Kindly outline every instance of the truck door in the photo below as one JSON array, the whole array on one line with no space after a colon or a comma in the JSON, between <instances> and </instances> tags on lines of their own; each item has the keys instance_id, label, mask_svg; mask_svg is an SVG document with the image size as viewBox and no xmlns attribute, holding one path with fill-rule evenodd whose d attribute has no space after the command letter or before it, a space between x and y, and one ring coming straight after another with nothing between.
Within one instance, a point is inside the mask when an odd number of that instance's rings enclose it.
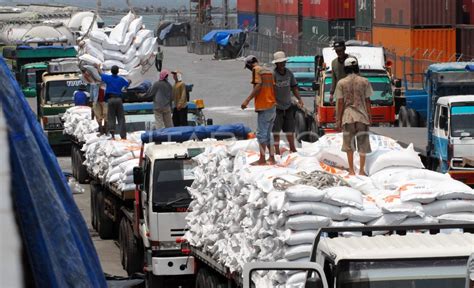
<instances>
[{"instance_id":1,"label":"truck door","mask_svg":"<svg viewBox=\"0 0 474 288\"><path fill-rule=\"evenodd\" d=\"M460 103L454 103L451 105L450 116L450 135L452 146L452 167L462 167L463 158L474 156L474 127L472 123L474 123L474 102L462 102Z\"/></svg>"},{"instance_id":2,"label":"truck door","mask_svg":"<svg viewBox=\"0 0 474 288\"><path fill-rule=\"evenodd\" d=\"M433 147L430 157L438 164L438 170L444 173L448 171L448 157L449 135L449 111L448 106L437 104L435 115L434 129L432 133Z\"/></svg>"}]
</instances>

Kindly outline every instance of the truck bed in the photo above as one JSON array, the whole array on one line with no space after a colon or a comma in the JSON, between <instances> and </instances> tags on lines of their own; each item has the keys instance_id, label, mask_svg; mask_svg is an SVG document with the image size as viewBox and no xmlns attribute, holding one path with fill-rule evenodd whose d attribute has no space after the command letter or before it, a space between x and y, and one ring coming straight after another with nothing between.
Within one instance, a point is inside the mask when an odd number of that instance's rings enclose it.
<instances>
[{"instance_id":1,"label":"truck bed","mask_svg":"<svg viewBox=\"0 0 474 288\"><path fill-rule=\"evenodd\" d=\"M370 130L377 134L386 136L396 140L403 147L407 147L411 143L413 143L415 150L423 155L427 154L426 153L427 139L427 128L425 127L420 128L402 127L371 127Z\"/></svg>"}]
</instances>

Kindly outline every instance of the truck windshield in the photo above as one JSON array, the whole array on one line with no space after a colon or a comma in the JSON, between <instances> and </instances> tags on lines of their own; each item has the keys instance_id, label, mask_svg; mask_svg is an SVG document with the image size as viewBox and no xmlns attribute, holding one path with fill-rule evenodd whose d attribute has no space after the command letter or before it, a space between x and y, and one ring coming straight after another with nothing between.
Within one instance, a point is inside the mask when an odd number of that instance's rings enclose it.
<instances>
[{"instance_id":1,"label":"truck windshield","mask_svg":"<svg viewBox=\"0 0 474 288\"><path fill-rule=\"evenodd\" d=\"M430 259L367 261L361 261L341 262L341 269L339 274L337 287L342 288L383 288L387 287L394 288L440 288L444 287L459 288L464 288L466 274L467 256L466 258L450 259Z\"/></svg>"},{"instance_id":2,"label":"truck windshield","mask_svg":"<svg viewBox=\"0 0 474 288\"><path fill-rule=\"evenodd\" d=\"M286 65L286 67L294 73L301 72L314 72L314 66L315 66L314 62L288 62Z\"/></svg>"},{"instance_id":3,"label":"truck windshield","mask_svg":"<svg viewBox=\"0 0 474 288\"><path fill-rule=\"evenodd\" d=\"M451 131L453 137L470 137L474 136L474 128L472 124L474 121L474 106L469 106L455 106L451 108Z\"/></svg>"},{"instance_id":4,"label":"truck windshield","mask_svg":"<svg viewBox=\"0 0 474 288\"><path fill-rule=\"evenodd\" d=\"M48 81L46 84L46 92L45 99L46 103L51 104L58 104L73 103L73 96L74 92L78 89L82 81L78 79L73 80L66 80Z\"/></svg>"},{"instance_id":5,"label":"truck windshield","mask_svg":"<svg viewBox=\"0 0 474 288\"><path fill-rule=\"evenodd\" d=\"M374 92L371 98L372 105L381 106L391 106L393 103L393 98L391 85L389 79L386 77L370 77L368 78ZM325 79L324 94L324 106L331 106L330 101L329 103L330 97L330 92L332 84L332 78L329 77Z\"/></svg>"},{"instance_id":6,"label":"truck windshield","mask_svg":"<svg viewBox=\"0 0 474 288\"><path fill-rule=\"evenodd\" d=\"M186 188L191 185L194 179L193 170L195 166L195 161L188 159L167 159L165 160L156 160L154 164L153 175L153 205L159 207L165 207L169 206L176 207L187 207L191 200L190 195Z\"/></svg>"}]
</instances>

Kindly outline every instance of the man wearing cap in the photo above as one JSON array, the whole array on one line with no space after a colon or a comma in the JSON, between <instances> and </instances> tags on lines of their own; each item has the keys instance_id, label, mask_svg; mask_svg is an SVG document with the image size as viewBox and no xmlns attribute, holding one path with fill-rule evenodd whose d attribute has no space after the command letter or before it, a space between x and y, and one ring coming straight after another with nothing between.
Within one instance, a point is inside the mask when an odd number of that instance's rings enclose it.
<instances>
[{"instance_id":1,"label":"man wearing cap","mask_svg":"<svg viewBox=\"0 0 474 288\"><path fill-rule=\"evenodd\" d=\"M337 101L336 116L336 130L343 130L343 144L342 151L346 152L348 158L350 175L355 175L353 155L354 151L358 151L360 158L360 175L366 175L365 166L366 154L371 152L369 137L369 127L371 123L371 111L370 98L374 92L371 85L367 79L358 75L359 69L357 59L353 57L349 57L344 61L345 72L348 76L338 82L335 93Z\"/></svg>"},{"instance_id":2,"label":"man wearing cap","mask_svg":"<svg viewBox=\"0 0 474 288\"><path fill-rule=\"evenodd\" d=\"M185 84L182 80L182 74L177 70L172 72L174 79L175 83L172 89L172 94L174 106L172 120L173 118L173 123L175 127L182 126L188 126L187 115L188 111L187 106L187 99L186 88Z\"/></svg>"},{"instance_id":3,"label":"man wearing cap","mask_svg":"<svg viewBox=\"0 0 474 288\"><path fill-rule=\"evenodd\" d=\"M154 107L155 123L155 129L173 127L171 112L172 96L172 85L168 81L169 74L168 70L164 69L160 72L159 81L155 82L151 88L147 93L147 97L153 96Z\"/></svg>"},{"instance_id":4,"label":"man wearing cap","mask_svg":"<svg viewBox=\"0 0 474 288\"><path fill-rule=\"evenodd\" d=\"M246 68L252 71L252 81L253 89L251 93L244 101L241 106L242 109L246 109L250 101L255 98L255 110L258 114L257 137L260 149L260 159L252 164L253 165L265 165L267 164L274 165L275 163L274 151L272 143L272 131L275 118L276 107L276 102L274 90L274 79L272 71L260 66L256 57L252 55L248 55L245 60L245 68ZM268 149L270 155L268 161L266 159L266 150Z\"/></svg>"},{"instance_id":5,"label":"man wearing cap","mask_svg":"<svg viewBox=\"0 0 474 288\"><path fill-rule=\"evenodd\" d=\"M87 91L86 93L87 87L85 84L80 84L79 88L73 93L74 103L75 106L88 106L90 95Z\"/></svg>"},{"instance_id":6,"label":"man wearing cap","mask_svg":"<svg viewBox=\"0 0 474 288\"><path fill-rule=\"evenodd\" d=\"M119 70L118 66L114 65L111 69L111 75L103 73L99 70L102 82L106 84L105 100L107 103L107 112L108 132L110 132L113 138L116 131L116 123L118 123L119 132L121 139L126 139L126 130L125 117L123 105L123 95L122 90L128 87L130 83L125 79L118 75ZM99 69L99 65L95 67Z\"/></svg>"},{"instance_id":7,"label":"man wearing cap","mask_svg":"<svg viewBox=\"0 0 474 288\"><path fill-rule=\"evenodd\" d=\"M332 69L332 84L330 92L330 103L333 103L334 99L334 95L337 85L338 81L342 79L348 75L345 72L344 66L344 62L349 56L349 55L345 53L346 49L345 42L343 41L337 41L339 42L335 42L333 46L336 53L338 57L332 61L331 65Z\"/></svg>"},{"instance_id":8,"label":"man wearing cap","mask_svg":"<svg viewBox=\"0 0 474 288\"><path fill-rule=\"evenodd\" d=\"M273 127L274 143L276 153L280 155L280 146L279 148L280 136L279 134L282 130L286 135L290 148L290 152L296 152L294 132L295 132L295 115L296 109L292 101L292 93L297 99L299 107L303 107L304 105L299 93L297 82L292 72L286 68L286 63L288 59L283 51L279 51L274 54L274 60L271 62L276 65L276 67L273 72L275 83L276 111L276 116Z\"/></svg>"}]
</instances>

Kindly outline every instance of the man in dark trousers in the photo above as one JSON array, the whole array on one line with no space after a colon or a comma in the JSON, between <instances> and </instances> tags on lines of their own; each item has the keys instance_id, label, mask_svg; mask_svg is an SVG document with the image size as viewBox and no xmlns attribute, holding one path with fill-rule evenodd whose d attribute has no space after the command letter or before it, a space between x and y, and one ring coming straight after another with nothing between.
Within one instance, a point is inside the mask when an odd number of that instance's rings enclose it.
<instances>
[{"instance_id":1,"label":"man in dark trousers","mask_svg":"<svg viewBox=\"0 0 474 288\"><path fill-rule=\"evenodd\" d=\"M160 76L159 81L156 81L146 95L153 97L154 106L155 124L155 129L166 128L173 127L171 106L172 102L172 85L168 81L169 72L165 69L160 72Z\"/></svg>"},{"instance_id":2,"label":"man in dark trousers","mask_svg":"<svg viewBox=\"0 0 474 288\"><path fill-rule=\"evenodd\" d=\"M335 95L337 100L336 123L336 129L343 132L343 144L342 151L347 153L349 165L349 174L354 176L354 151L358 151L360 158L360 175L366 175L365 168L366 154L371 153L370 141L368 132L371 124L371 107L370 98L374 92L371 85L367 79L359 75L359 68L357 59L351 56L346 59L344 64L347 77L339 81L336 88Z\"/></svg>"},{"instance_id":3,"label":"man in dark trousers","mask_svg":"<svg viewBox=\"0 0 474 288\"><path fill-rule=\"evenodd\" d=\"M350 55L346 54L346 49L345 42L343 41L337 41L339 42L335 42L333 46L336 53L338 57L332 61L331 65L332 71L332 84L330 92L330 103L334 103L334 95L338 81L346 77L347 75L345 72L344 66L344 62L349 56Z\"/></svg>"},{"instance_id":4,"label":"man in dark trousers","mask_svg":"<svg viewBox=\"0 0 474 288\"><path fill-rule=\"evenodd\" d=\"M299 93L297 82L292 72L286 68L286 63L288 59L283 51L274 52L274 60L271 62L276 65L276 67L273 72L275 83L276 111L276 116L273 127L274 143L276 154L281 154L279 145L280 139L280 132L283 131L286 135L291 152L296 152L295 139L295 116L296 108L292 100L292 94L297 98L299 107L303 107L304 105Z\"/></svg>"},{"instance_id":5,"label":"man in dark trousers","mask_svg":"<svg viewBox=\"0 0 474 288\"><path fill-rule=\"evenodd\" d=\"M107 112L108 132L114 137L116 130L116 122L118 122L118 128L121 139L126 139L126 130L125 117L123 105L123 95L122 90L128 87L130 83L125 79L118 75L119 67L114 65L111 69L111 75L102 73L100 75L102 80L106 85L105 100L107 103Z\"/></svg>"}]
</instances>

